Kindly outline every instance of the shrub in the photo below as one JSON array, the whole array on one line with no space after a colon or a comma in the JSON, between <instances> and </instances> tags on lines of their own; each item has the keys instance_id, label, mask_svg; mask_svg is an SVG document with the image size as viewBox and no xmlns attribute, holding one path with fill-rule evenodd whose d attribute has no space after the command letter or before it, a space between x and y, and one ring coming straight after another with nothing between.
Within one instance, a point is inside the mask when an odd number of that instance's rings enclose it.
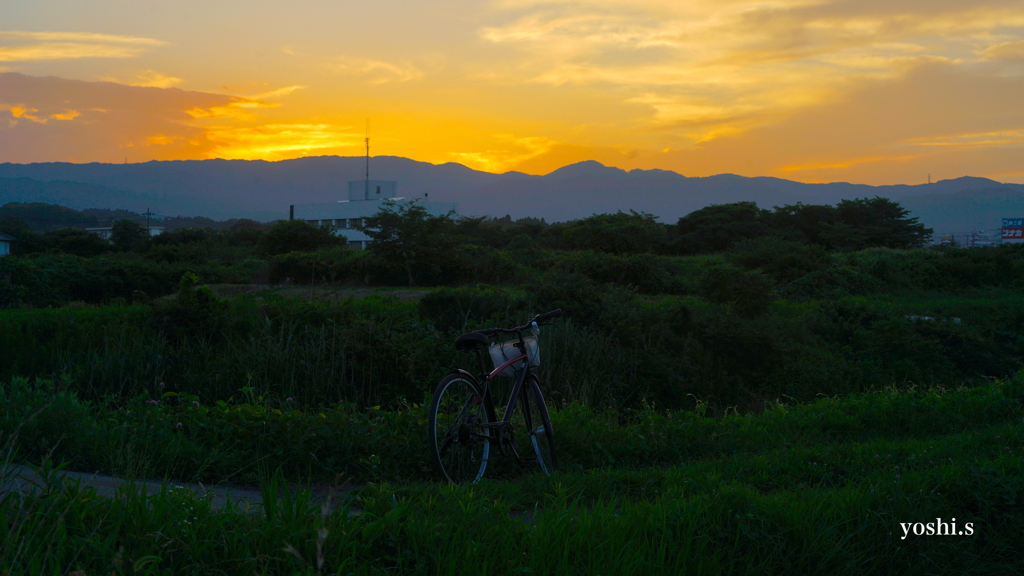
<instances>
[{"instance_id":1,"label":"shrub","mask_svg":"<svg viewBox=\"0 0 1024 576\"><path fill-rule=\"evenodd\" d=\"M444 269L444 280L448 282L494 283L521 284L529 282L536 274L530 267L539 255L539 250L534 242L528 237L520 235L529 245L523 250L506 250L469 244L460 246L457 253L457 264Z\"/></svg>"},{"instance_id":2,"label":"shrub","mask_svg":"<svg viewBox=\"0 0 1024 576\"><path fill-rule=\"evenodd\" d=\"M179 340L189 337L222 338L224 330L229 321L228 312L228 304L217 296L208 286L199 286L199 279L193 272L187 272L181 277L177 297L154 308L154 317L158 326Z\"/></svg>"},{"instance_id":3,"label":"shrub","mask_svg":"<svg viewBox=\"0 0 1024 576\"><path fill-rule=\"evenodd\" d=\"M312 283L341 282L362 280L363 272L362 262L365 258L364 254L345 247L336 247L310 252L292 252L271 258L269 264L269 282L279 283L289 279L293 282L301 284Z\"/></svg>"},{"instance_id":4,"label":"shrub","mask_svg":"<svg viewBox=\"0 0 1024 576\"><path fill-rule=\"evenodd\" d=\"M592 250L615 254L638 254L662 251L666 242L666 227L658 223L654 215L632 211L628 214L619 211L615 214L596 214L590 217L568 223L561 234L572 249L581 250Z\"/></svg>"},{"instance_id":5,"label":"shrub","mask_svg":"<svg viewBox=\"0 0 1024 576\"><path fill-rule=\"evenodd\" d=\"M114 249L112 245L95 234L83 230L71 228L61 228L48 232L44 235L55 251L68 254L84 257L96 256Z\"/></svg>"},{"instance_id":6,"label":"shrub","mask_svg":"<svg viewBox=\"0 0 1024 576\"><path fill-rule=\"evenodd\" d=\"M741 317L752 318L763 315L774 300L775 294L772 280L759 270L747 270L729 265L717 265L708 269L701 280L701 293L708 301L726 306Z\"/></svg>"},{"instance_id":7,"label":"shrub","mask_svg":"<svg viewBox=\"0 0 1024 576\"><path fill-rule=\"evenodd\" d=\"M524 312L529 313L529 302L524 294L507 289L486 285L479 285L471 287L449 288L435 289L423 297L417 305L421 318L441 331L465 331L469 325L481 326L483 322L490 320L500 327L506 327Z\"/></svg>"},{"instance_id":8,"label":"shrub","mask_svg":"<svg viewBox=\"0 0 1024 576\"><path fill-rule=\"evenodd\" d=\"M127 220L119 220L113 224L111 231L111 243L122 251L139 251L143 250L148 246L150 239L150 233L147 228L138 223Z\"/></svg>"},{"instance_id":9,"label":"shrub","mask_svg":"<svg viewBox=\"0 0 1024 576\"><path fill-rule=\"evenodd\" d=\"M726 255L728 261L749 270L759 269L772 278L777 285L787 284L812 272L822 269L830 264L829 255L822 247L785 240L774 236L770 236L743 240L735 244Z\"/></svg>"},{"instance_id":10,"label":"shrub","mask_svg":"<svg viewBox=\"0 0 1024 576\"><path fill-rule=\"evenodd\" d=\"M876 278L852 266L833 266L812 272L787 284L780 289L780 295L787 298L806 299L837 299L845 296L884 293L885 285Z\"/></svg>"},{"instance_id":11,"label":"shrub","mask_svg":"<svg viewBox=\"0 0 1024 576\"><path fill-rule=\"evenodd\" d=\"M329 228L314 225L303 220L286 220L277 222L259 238L257 246L257 253L264 257L269 257L292 252L311 252L324 248L341 246L345 242L343 238L334 234Z\"/></svg>"}]
</instances>

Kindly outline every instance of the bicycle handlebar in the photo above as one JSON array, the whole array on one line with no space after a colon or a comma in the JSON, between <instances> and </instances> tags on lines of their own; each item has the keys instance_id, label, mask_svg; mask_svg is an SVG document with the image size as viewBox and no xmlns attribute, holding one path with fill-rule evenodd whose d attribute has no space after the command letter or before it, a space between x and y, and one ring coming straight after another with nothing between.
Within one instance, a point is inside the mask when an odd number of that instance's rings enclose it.
<instances>
[{"instance_id":1,"label":"bicycle handlebar","mask_svg":"<svg viewBox=\"0 0 1024 576\"><path fill-rule=\"evenodd\" d=\"M510 329L504 329L494 328L477 330L476 332L487 336L494 334L518 333L529 328L534 323L539 323L548 319L560 316L562 312L560 308L546 313L537 315L529 322L526 325Z\"/></svg>"},{"instance_id":2,"label":"bicycle handlebar","mask_svg":"<svg viewBox=\"0 0 1024 576\"><path fill-rule=\"evenodd\" d=\"M535 322L539 323L550 318L552 318L560 316L562 312L560 308L555 310L547 313L541 314L536 316L531 323Z\"/></svg>"}]
</instances>

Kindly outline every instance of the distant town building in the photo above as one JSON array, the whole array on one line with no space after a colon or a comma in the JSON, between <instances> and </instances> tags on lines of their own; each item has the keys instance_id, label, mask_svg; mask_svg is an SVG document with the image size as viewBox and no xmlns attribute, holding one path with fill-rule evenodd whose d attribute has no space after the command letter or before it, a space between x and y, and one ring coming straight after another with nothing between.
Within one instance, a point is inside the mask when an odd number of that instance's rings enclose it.
<instances>
[{"instance_id":1,"label":"distant town building","mask_svg":"<svg viewBox=\"0 0 1024 576\"><path fill-rule=\"evenodd\" d=\"M992 247L1000 245L1000 238L998 233L987 232L983 230L973 232L968 236L967 247Z\"/></svg>"},{"instance_id":2,"label":"distant town building","mask_svg":"<svg viewBox=\"0 0 1024 576\"><path fill-rule=\"evenodd\" d=\"M312 224L331 227L334 233L345 238L350 246L357 249L364 249L371 240L369 236L353 227L363 223L363 219L373 216L381 209L383 200L390 200L397 203L401 203L417 201L430 215L440 216L459 209L457 203L430 202L426 197L413 199L397 196L397 182L380 180L358 180L348 182L348 199L335 202L299 205L294 205L292 217Z\"/></svg>"},{"instance_id":3,"label":"distant town building","mask_svg":"<svg viewBox=\"0 0 1024 576\"><path fill-rule=\"evenodd\" d=\"M105 240L110 241L112 233L112 227L95 227L91 228L85 228L86 231L94 234ZM151 237L160 235L164 232L165 228L161 226L151 226L149 229L149 234Z\"/></svg>"},{"instance_id":4,"label":"distant town building","mask_svg":"<svg viewBox=\"0 0 1024 576\"><path fill-rule=\"evenodd\" d=\"M0 233L0 257L5 256L10 254L11 250L11 244L18 239L4 233Z\"/></svg>"}]
</instances>

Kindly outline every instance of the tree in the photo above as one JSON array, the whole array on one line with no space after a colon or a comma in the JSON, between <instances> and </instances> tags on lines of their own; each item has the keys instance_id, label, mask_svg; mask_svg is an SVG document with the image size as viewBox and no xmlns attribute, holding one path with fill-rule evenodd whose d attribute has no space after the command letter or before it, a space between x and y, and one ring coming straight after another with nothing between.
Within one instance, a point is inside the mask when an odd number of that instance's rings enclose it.
<instances>
[{"instance_id":1,"label":"tree","mask_svg":"<svg viewBox=\"0 0 1024 576\"><path fill-rule=\"evenodd\" d=\"M769 235L772 231L765 221L769 212L758 208L756 203L747 201L721 205L713 205L700 209L680 218L676 227L678 236L673 242L678 252L685 254L719 252L727 249L740 240Z\"/></svg>"},{"instance_id":2,"label":"tree","mask_svg":"<svg viewBox=\"0 0 1024 576\"><path fill-rule=\"evenodd\" d=\"M735 244L725 255L726 260L749 270L759 270L771 277L777 284L787 284L807 274L828 266L830 262L828 253L822 246L785 240L775 236L768 236L743 240Z\"/></svg>"},{"instance_id":3,"label":"tree","mask_svg":"<svg viewBox=\"0 0 1024 576\"><path fill-rule=\"evenodd\" d=\"M13 217L7 217L0 220L0 231L17 239L13 244L11 248L12 254L18 256L40 252L44 252L49 245L49 243L43 235L31 229L21 218Z\"/></svg>"},{"instance_id":4,"label":"tree","mask_svg":"<svg viewBox=\"0 0 1024 576\"><path fill-rule=\"evenodd\" d=\"M665 227L657 221L654 215L630 210L628 214L620 211L615 214L597 214L584 219L569 223L562 233L571 248L579 250L587 249L616 254L631 254L659 252L665 244L667 235Z\"/></svg>"},{"instance_id":5,"label":"tree","mask_svg":"<svg viewBox=\"0 0 1024 576\"><path fill-rule=\"evenodd\" d=\"M837 221L825 227L821 233L821 238L829 248L853 251L874 247L899 248L910 248L923 246L931 237L933 230L919 223L917 218L908 218L909 211L899 204L888 199L877 196L871 199L865 198L841 201L835 208Z\"/></svg>"},{"instance_id":6,"label":"tree","mask_svg":"<svg viewBox=\"0 0 1024 576\"><path fill-rule=\"evenodd\" d=\"M826 243L822 238L822 233L838 221L838 215L836 209L829 205L807 205L800 202L794 205L785 205L781 207L775 207L773 212L767 218L768 225L772 228L775 235L788 240L812 244L822 245Z\"/></svg>"},{"instance_id":7,"label":"tree","mask_svg":"<svg viewBox=\"0 0 1024 576\"><path fill-rule=\"evenodd\" d=\"M147 228L138 223L127 220L119 220L113 224L111 231L111 242L116 246L123 251L138 250L144 249L149 244L149 232Z\"/></svg>"},{"instance_id":8,"label":"tree","mask_svg":"<svg viewBox=\"0 0 1024 576\"><path fill-rule=\"evenodd\" d=\"M236 222L226 231L221 232L228 246L256 247L265 234L268 226L250 219L241 219Z\"/></svg>"},{"instance_id":9,"label":"tree","mask_svg":"<svg viewBox=\"0 0 1024 576\"><path fill-rule=\"evenodd\" d=\"M259 240L257 246L257 252L264 257L268 257L291 252L311 252L322 249L342 245L345 239L334 234L330 228L318 226L302 220L283 220L275 223L270 228Z\"/></svg>"},{"instance_id":10,"label":"tree","mask_svg":"<svg viewBox=\"0 0 1024 576\"><path fill-rule=\"evenodd\" d=\"M92 257L112 250L112 245L95 234L80 229L70 228L60 228L45 233L44 235L53 249L59 252L85 257Z\"/></svg>"},{"instance_id":11,"label":"tree","mask_svg":"<svg viewBox=\"0 0 1024 576\"><path fill-rule=\"evenodd\" d=\"M211 244L216 234L207 228L189 227L185 227L165 232L153 238L152 245L179 245L199 243L204 244Z\"/></svg>"},{"instance_id":12,"label":"tree","mask_svg":"<svg viewBox=\"0 0 1024 576\"><path fill-rule=\"evenodd\" d=\"M15 217L24 220L32 229L43 232L66 227L83 228L98 225L95 216L83 213L73 209L58 205L37 202L25 203L9 202L0 207L0 218Z\"/></svg>"},{"instance_id":13,"label":"tree","mask_svg":"<svg viewBox=\"0 0 1024 576\"><path fill-rule=\"evenodd\" d=\"M713 303L726 305L731 311L744 318L755 318L764 314L775 299L773 280L759 270L747 270L727 264L720 264L708 268L700 279L700 289L702 296Z\"/></svg>"},{"instance_id":14,"label":"tree","mask_svg":"<svg viewBox=\"0 0 1024 576\"><path fill-rule=\"evenodd\" d=\"M452 218L453 213L437 216L430 215L423 206L415 202L398 203L386 199L380 211L373 216L363 219L363 224L355 227L370 237L372 241L366 250L379 256L386 262L402 268L406 271L409 286L416 286L414 271L426 269L437 271L454 260L455 234L455 224Z\"/></svg>"},{"instance_id":15,"label":"tree","mask_svg":"<svg viewBox=\"0 0 1024 576\"><path fill-rule=\"evenodd\" d=\"M486 216L480 217L472 217L464 216L455 221L455 233L462 241L482 246L488 246L496 248L501 248L508 244L512 236L507 230L512 226L510 216L503 219L490 219Z\"/></svg>"}]
</instances>

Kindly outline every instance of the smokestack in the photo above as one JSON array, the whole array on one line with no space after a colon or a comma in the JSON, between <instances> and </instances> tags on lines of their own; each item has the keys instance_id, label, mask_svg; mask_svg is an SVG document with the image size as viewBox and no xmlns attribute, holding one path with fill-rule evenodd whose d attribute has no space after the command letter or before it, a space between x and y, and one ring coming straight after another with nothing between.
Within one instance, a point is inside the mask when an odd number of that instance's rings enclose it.
<instances>
[{"instance_id":1,"label":"smokestack","mask_svg":"<svg viewBox=\"0 0 1024 576\"><path fill-rule=\"evenodd\" d=\"M290 220L294 220L294 205L290 205L289 221Z\"/></svg>"}]
</instances>

